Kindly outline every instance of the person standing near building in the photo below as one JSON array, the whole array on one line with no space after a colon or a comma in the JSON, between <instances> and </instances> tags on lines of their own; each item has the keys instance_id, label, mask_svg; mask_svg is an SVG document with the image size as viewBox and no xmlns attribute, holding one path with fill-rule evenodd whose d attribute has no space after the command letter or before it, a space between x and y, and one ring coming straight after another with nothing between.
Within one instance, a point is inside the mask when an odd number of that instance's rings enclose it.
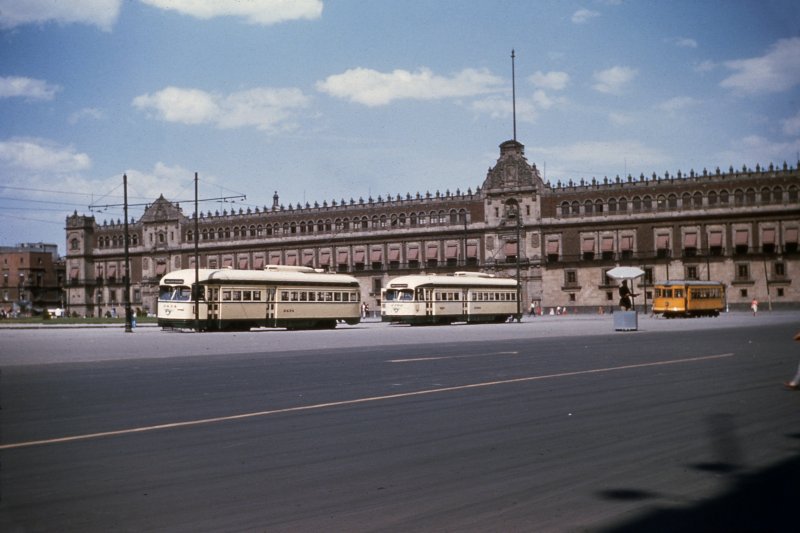
<instances>
[{"instance_id":1,"label":"person standing near building","mask_svg":"<svg viewBox=\"0 0 800 533\"><path fill-rule=\"evenodd\" d=\"M638 294L634 294L630 289L627 284L627 280L623 280L619 288L619 293L620 297L619 304L622 310L627 311L631 310L633 306L633 297L638 296Z\"/></svg>"},{"instance_id":2,"label":"person standing near building","mask_svg":"<svg viewBox=\"0 0 800 533\"><path fill-rule=\"evenodd\" d=\"M751 309L753 313L753 314L755 317L758 311L758 302L756 298L754 298L751 303Z\"/></svg>"},{"instance_id":3,"label":"person standing near building","mask_svg":"<svg viewBox=\"0 0 800 533\"><path fill-rule=\"evenodd\" d=\"M536 315L536 306L537 308L536 301L534 300L532 300L530 306L530 315L531 317L535 317Z\"/></svg>"}]
</instances>

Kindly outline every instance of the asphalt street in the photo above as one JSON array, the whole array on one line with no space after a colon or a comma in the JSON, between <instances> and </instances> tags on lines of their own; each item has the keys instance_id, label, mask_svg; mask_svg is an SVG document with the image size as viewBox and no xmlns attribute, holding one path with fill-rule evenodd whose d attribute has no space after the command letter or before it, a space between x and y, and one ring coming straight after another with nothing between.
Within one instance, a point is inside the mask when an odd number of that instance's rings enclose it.
<instances>
[{"instance_id":1,"label":"asphalt street","mask_svg":"<svg viewBox=\"0 0 800 533\"><path fill-rule=\"evenodd\" d=\"M780 383L792 376L800 359L800 344L791 340L798 326L797 313L743 314L685 321L642 318L639 332L614 332L609 317L545 317L514 324L409 328L374 323L322 332L256 331L232 334L193 334L141 328L129 335L119 330L0 330L0 527L5 531L610 531L680 530L715 531L785 531L800 490L796 481L800 472L800 393L783 390Z\"/></svg>"}]
</instances>

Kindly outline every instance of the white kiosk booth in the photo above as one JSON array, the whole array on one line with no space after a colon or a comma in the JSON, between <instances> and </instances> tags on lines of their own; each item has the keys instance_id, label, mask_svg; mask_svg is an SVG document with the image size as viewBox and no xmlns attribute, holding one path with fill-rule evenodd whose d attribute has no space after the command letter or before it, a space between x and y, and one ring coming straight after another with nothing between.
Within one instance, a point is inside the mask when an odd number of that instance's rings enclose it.
<instances>
[{"instance_id":1,"label":"white kiosk booth","mask_svg":"<svg viewBox=\"0 0 800 533\"><path fill-rule=\"evenodd\" d=\"M607 275L612 278L622 282L626 287L629 280L631 285L628 289L628 295L621 298L621 303L624 298L629 298L629 310L624 309L622 305L613 312L614 327L615 331L634 331L638 330L638 313L635 309L635 293L633 287L634 280L644 275L644 271L637 267L617 267L608 271Z\"/></svg>"}]
</instances>

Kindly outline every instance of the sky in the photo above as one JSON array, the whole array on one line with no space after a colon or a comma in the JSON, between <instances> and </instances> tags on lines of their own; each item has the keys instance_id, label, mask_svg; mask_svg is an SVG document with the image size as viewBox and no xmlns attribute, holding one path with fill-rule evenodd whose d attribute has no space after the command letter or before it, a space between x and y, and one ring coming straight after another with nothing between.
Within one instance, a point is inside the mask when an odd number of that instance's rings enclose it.
<instances>
[{"instance_id":1,"label":"sky","mask_svg":"<svg viewBox=\"0 0 800 533\"><path fill-rule=\"evenodd\" d=\"M800 151L800 2L785 0L245 0L0 0L0 246L32 242L54 243L65 254L65 218L75 211L111 222L123 218L123 174L128 178L129 217L136 219L160 195L183 204L186 216L193 214L194 174L198 173L202 212L271 206L275 191L285 206L403 194L475 190L499 157L499 144L514 137L512 86L516 95L516 139L525 145L526 155L549 183L632 176L784 164L797 165Z\"/></svg>"}]
</instances>

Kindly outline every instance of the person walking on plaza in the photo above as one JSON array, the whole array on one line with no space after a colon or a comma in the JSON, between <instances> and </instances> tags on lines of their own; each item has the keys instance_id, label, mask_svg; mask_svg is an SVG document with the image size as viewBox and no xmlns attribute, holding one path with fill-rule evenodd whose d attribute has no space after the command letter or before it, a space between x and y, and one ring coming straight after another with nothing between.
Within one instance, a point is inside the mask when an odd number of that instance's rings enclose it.
<instances>
[{"instance_id":1,"label":"person walking on plaza","mask_svg":"<svg viewBox=\"0 0 800 533\"><path fill-rule=\"evenodd\" d=\"M751 303L751 309L753 313L753 314L755 317L758 311L758 303L757 299L754 298Z\"/></svg>"},{"instance_id":2,"label":"person walking on plaza","mask_svg":"<svg viewBox=\"0 0 800 533\"><path fill-rule=\"evenodd\" d=\"M535 317L536 315L536 301L534 300L532 300L530 306L530 313L529 313L531 317Z\"/></svg>"},{"instance_id":3,"label":"person walking on plaza","mask_svg":"<svg viewBox=\"0 0 800 533\"><path fill-rule=\"evenodd\" d=\"M788 389L796 391L800 391L800 365L799 363L797 371L794 377L791 381L784 383L784 386ZM794 337L794 341L800 341L800 331Z\"/></svg>"}]
</instances>

